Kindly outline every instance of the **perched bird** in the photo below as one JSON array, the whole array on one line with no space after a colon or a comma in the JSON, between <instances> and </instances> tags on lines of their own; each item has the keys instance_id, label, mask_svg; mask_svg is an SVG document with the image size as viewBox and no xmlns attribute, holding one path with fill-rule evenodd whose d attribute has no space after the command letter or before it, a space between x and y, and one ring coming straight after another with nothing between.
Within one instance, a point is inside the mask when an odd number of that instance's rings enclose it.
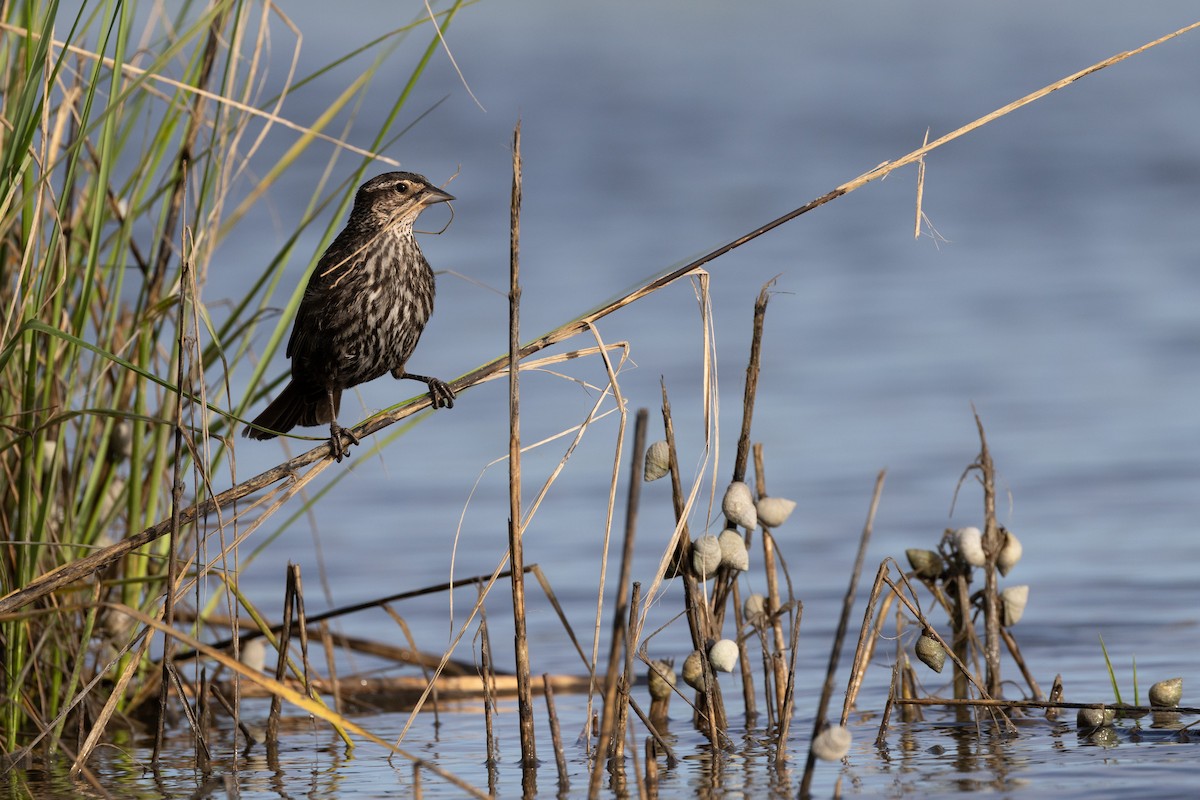
<instances>
[{"instance_id":1,"label":"perched bird","mask_svg":"<svg viewBox=\"0 0 1200 800\"><path fill-rule=\"evenodd\" d=\"M428 385L433 408L452 407L455 395L450 386L438 379L406 372L405 367L433 310L435 277L419 246L413 230L414 221L427 206L455 199L422 176L408 172L389 172L369 180L358 189L349 221L322 256L306 286L286 352L291 361L291 381L242 434L253 439L268 439L298 426L330 425L330 452L340 463L345 451L343 432L356 445L360 440L337 423L342 391L390 372L395 378L420 380Z\"/></svg>"}]
</instances>

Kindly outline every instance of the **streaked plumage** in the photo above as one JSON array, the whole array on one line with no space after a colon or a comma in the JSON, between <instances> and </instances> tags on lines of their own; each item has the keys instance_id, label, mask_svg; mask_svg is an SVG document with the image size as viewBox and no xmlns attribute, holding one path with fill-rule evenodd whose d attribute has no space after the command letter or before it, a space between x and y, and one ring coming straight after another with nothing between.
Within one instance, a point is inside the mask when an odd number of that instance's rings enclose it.
<instances>
[{"instance_id":1,"label":"streaked plumage","mask_svg":"<svg viewBox=\"0 0 1200 800\"><path fill-rule=\"evenodd\" d=\"M325 252L308 281L286 352L292 362L290 383L242 433L253 439L267 439L298 426L330 425L332 454L339 462L344 454L343 431L356 444L357 438L337 424L342 390L390 373L395 377L419 380L428 384L434 408L453 407L454 393L443 381L405 372L405 367L433 310L435 277L418 244L412 226L418 216L428 205L455 199L420 176L409 172L387 172L360 186L348 223Z\"/></svg>"}]
</instances>

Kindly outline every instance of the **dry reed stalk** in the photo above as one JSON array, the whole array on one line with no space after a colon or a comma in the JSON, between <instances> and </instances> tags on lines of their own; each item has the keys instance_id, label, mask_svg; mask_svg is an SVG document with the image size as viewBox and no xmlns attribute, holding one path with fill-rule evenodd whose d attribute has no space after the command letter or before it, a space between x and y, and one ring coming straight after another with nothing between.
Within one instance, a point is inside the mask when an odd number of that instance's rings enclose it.
<instances>
[{"instance_id":1,"label":"dry reed stalk","mask_svg":"<svg viewBox=\"0 0 1200 800\"><path fill-rule=\"evenodd\" d=\"M664 381L660 381L662 396L662 411L669 456L669 470L672 482L672 493L677 525L680 531L675 561L685 588L685 610L694 649L706 654L709 640L717 638L711 627L711 617L706 613L708 609L691 565L691 547L679 469L670 404ZM695 705L697 720L705 723L712 747L719 747L718 733L727 727L720 689L706 657L702 659L705 689L698 692L698 701Z\"/></svg>"},{"instance_id":2,"label":"dry reed stalk","mask_svg":"<svg viewBox=\"0 0 1200 800\"><path fill-rule=\"evenodd\" d=\"M334 710L340 714L346 714L336 664L336 645L328 622L320 622L316 632L321 642L326 661L327 681L332 690ZM435 703L435 714L437 708Z\"/></svg>"},{"instance_id":3,"label":"dry reed stalk","mask_svg":"<svg viewBox=\"0 0 1200 800\"><path fill-rule=\"evenodd\" d=\"M764 529L762 536L762 568L767 577L767 617L770 627L772 649L763 652L769 659L763 679L771 681L774 688L774 706L772 714L777 722L784 711L782 707L787 679L777 667L784 650L784 626L780 620L779 575L775 565L775 537Z\"/></svg>"},{"instance_id":4,"label":"dry reed stalk","mask_svg":"<svg viewBox=\"0 0 1200 800\"><path fill-rule=\"evenodd\" d=\"M283 611L282 626L277 645L277 657L274 678L277 683L281 683L286 672L289 648L293 630L292 621L294 610L293 597L294 587L291 569L293 565L290 561L288 565ZM272 695L266 730L266 740L268 744L276 744L278 740L279 717L281 713L282 699L281 695Z\"/></svg>"},{"instance_id":5,"label":"dry reed stalk","mask_svg":"<svg viewBox=\"0 0 1200 800\"><path fill-rule=\"evenodd\" d=\"M630 613L630 608L636 613L636 603L631 607L628 598L642 482L646 435L649 412L643 407L636 415L627 500L625 532L621 563L616 594L609 657L605 677L601 730L611 729L616 709L618 667L625 639L623 628L627 619L631 621L636 617Z\"/></svg>"},{"instance_id":6,"label":"dry reed stalk","mask_svg":"<svg viewBox=\"0 0 1200 800\"><path fill-rule=\"evenodd\" d=\"M828 705L832 695L838 662L854 601L857 585L865 560L866 551L873 529L873 524L880 500L887 470L881 470L877 476L867 517L860 539L858 551L846 594L843 601L843 606L830 655L827 671L814 723L810 745L800 789L800 795L805 797L809 795L816 757L811 745L821 731L827 718Z\"/></svg>"},{"instance_id":7,"label":"dry reed stalk","mask_svg":"<svg viewBox=\"0 0 1200 800\"><path fill-rule=\"evenodd\" d=\"M1000 653L1000 630L1001 626L997 560L1005 539L996 519L995 506L995 473L983 426L976 412L975 417L981 444L981 449L976 466L980 471L983 485L985 525L982 540L986 561L984 566L985 576L985 586L983 600L985 627L984 653L988 691L990 695L996 696L1001 692Z\"/></svg>"},{"instance_id":8,"label":"dry reed stalk","mask_svg":"<svg viewBox=\"0 0 1200 800\"><path fill-rule=\"evenodd\" d=\"M1008 628L1001 626L1000 631L1001 637L1022 674L1036 701L1043 699L1043 695L1037 682L1024 659L1016 640Z\"/></svg>"},{"instance_id":9,"label":"dry reed stalk","mask_svg":"<svg viewBox=\"0 0 1200 800\"><path fill-rule=\"evenodd\" d=\"M660 733L657 728L631 695L628 703L657 744L657 746L662 752L666 754L668 761L668 768L673 768L678 764L678 759L667 741Z\"/></svg>"},{"instance_id":10,"label":"dry reed stalk","mask_svg":"<svg viewBox=\"0 0 1200 800\"><path fill-rule=\"evenodd\" d=\"M840 725L846 726L850 711L854 706L868 667L873 647L873 640L879 636L883 614L875 615L875 607L882 592L883 580L888 568L888 563L885 559L880 565L865 607L861 626L844 701L843 709L840 719Z\"/></svg>"},{"instance_id":11,"label":"dry reed stalk","mask_svg":"<svg viewBox=\"0 0 1200 800\"><path fill-rule=\"evenodd\" d=\"M522 537L519 369L510 369L509 374L509 499L510 503L509 536L509 560L512 566L511 574L516 672L518 680L518 710L521 746L521 761L524 772L536 770L537 762L531 686L530 681L531 672L527 636ZM511 364L519 363L519 326L521 289L519 277L519 249L521 185L520 121L513 132L513 174L510 215L509 359Z\"/></svg>"},{"instance_id":12,"label":"dry reed stalk","mask_svg":"<svg viewBox=\"0 0 1200 800\"><path fill-rule=\"evenodd\" d=\"M561 736L559 721L556 711L552 683L548 674L543 674L543 689L547 710L550 733L555 757L558 780L558 790L560 794L567 794L570 789L569 773Z\"/></svg>"},{"instance_id":13,"label":"dry reed stalk","mask_svg":"<svg viewBox=\"0 0 1200 800\"><path fill-rule=\"evenodd\" d=\"M614 760L623 763L625 735L628 717L628 702L632 687L636 680L634 672L634 653L636 649L637 622L636 615L641 596L641 582L633 582L632 591L628 614L629 618L625 630L626 639L624 668L619 685L620 704L617 716L617 723L614 730L614 743L619 743L614 750Z\"/></svg>"},{"instance_id":14,"label":"dry reed stalk","mask_svg":"<svg viewBox=\"0 0 1200 800\"><path fill-rule=\"evenodd\" d=\"M483 695L485 724L486 757L485 762L490 772L495 769L499 761L499 744L494 732L495 699L492 690L494 682L493 664L486 618L486 614L481 614L479 627L480 643L480 657L481 677L484 691Z\"/></svg>"},{"instance_id":15,"label":"dry reed stalk","mask_svg":"<svg viewBox=\"0 0 1200 800\"><path fill-rule=\"evenodd\" d=\"M607 497L601 559L594 619L591 659L586 662L590 677L595 678L599 655L610 545L627 419L626 403L620 391L617 373L608 354L608 349L596 327L589 325L589 330L597 341L597 348L603 363L619 416L611 475ZM628 591L634 534L636 530L636 510L640 492L641 475L638 471L640 456L635 452L628 498L624 547L617 594L617 607L614 618L614 637L610 643L609 674L613 669L613 659L619 657L619 643L618 622L628 615L622 606ZM606 673L604 714L608 714L608 681L611 676ZM641 444L637 444L637 436L635 432L635 451L644 447L645 432L643 428ZM587 709L590 714L595 691L589 691ZM566 628L570 631L565 614L559 614ZM622 363L627 352L623 351Z\"/></svg>"},{"instance_id":16,"label":"dry reed stalk","mask_svg":"<svg viewBox=\"0 0 1200 800\"><path fill-rule=\"evenodd\" d=\"M761 364L761 347L766 309L769 298L769 289L775 282L774 278L762 286L754 307L751 344L743 393L743 413L731 481L744 483L750 456L751 427ZM738 576L738 572L722 569L713 593L712 608L715 630L720 631L723 627L727 597ZM751 544L753 531L749 530L744 534L747 546ZM738 529L731 520L726 519L725 528Z\"/></svg>"},{"instance_id":17,"label":"dry reed stalk","mask_svg":"<svg viewBox=\"0 0 1200 800\"><path fill-rule=\"evenodd\" d=\"M627 607L627 621L623 628L625 657L622 671L615 683L616 689L614 697L615 713L603 715L588 789L589 797L598 796L601 778L604 773L606 763L614 774L623 773L624 739L627 723L630 692L634 679L633 672L633 659L635 650L636 622L637 609L640 601L641 582L633 582L631 597ZM606 702L605 711L609 708Z\"/></svg>"}]
</instances>

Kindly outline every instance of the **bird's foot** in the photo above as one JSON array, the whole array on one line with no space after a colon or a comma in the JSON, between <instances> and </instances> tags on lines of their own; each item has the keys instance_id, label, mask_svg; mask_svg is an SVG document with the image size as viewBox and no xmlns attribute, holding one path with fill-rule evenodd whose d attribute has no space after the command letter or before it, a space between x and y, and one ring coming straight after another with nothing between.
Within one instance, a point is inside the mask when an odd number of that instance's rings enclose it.
<instances>
[{"instance_id":1,"label":"bird's foot","mask_svg":"<svg viewBox=\"0 0 1200 800\"><path fill-rule=\"evenodd\" d=\"M454 405L455 393L448 384L441 380L436 378L429 378L427 382L433 408L452 408Z\"/></svg>"},{"instance_id":2,"label":"bird's foot","mask_svg":"<svg viewBox=\"0 0 1200 800\"><path fill-rule=\"evenodd\" d=\"M330 426L330 452L336 462L340 463L345 455L349 446L356 445L361 443L359 438L352 430L343 428L334 419ZM342 437L344 434L349 440L349 444L343 443Z\"/></svg>"}]
</instances>

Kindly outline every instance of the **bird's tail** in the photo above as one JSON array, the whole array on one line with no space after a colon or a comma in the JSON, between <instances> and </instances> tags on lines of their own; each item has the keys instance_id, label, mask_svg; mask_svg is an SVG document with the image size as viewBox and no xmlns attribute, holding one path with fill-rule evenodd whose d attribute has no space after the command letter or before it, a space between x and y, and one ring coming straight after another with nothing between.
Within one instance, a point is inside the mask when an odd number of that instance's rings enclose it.
<instances>
[{"instance_id":1,"label":"bird's tail","mask_svg":"<svg viewBox=\"0 0 1200 800\"><path fill-rule=\"evenodd\" d=\"M272 438L281 433L285 433L296 426L315 426L332 422L339 413L341 390L334 391L332 414L325 389L299 384L292 380L284 389L242 432L243 436L259 440Z\"/></svg>"}]
</instances>

